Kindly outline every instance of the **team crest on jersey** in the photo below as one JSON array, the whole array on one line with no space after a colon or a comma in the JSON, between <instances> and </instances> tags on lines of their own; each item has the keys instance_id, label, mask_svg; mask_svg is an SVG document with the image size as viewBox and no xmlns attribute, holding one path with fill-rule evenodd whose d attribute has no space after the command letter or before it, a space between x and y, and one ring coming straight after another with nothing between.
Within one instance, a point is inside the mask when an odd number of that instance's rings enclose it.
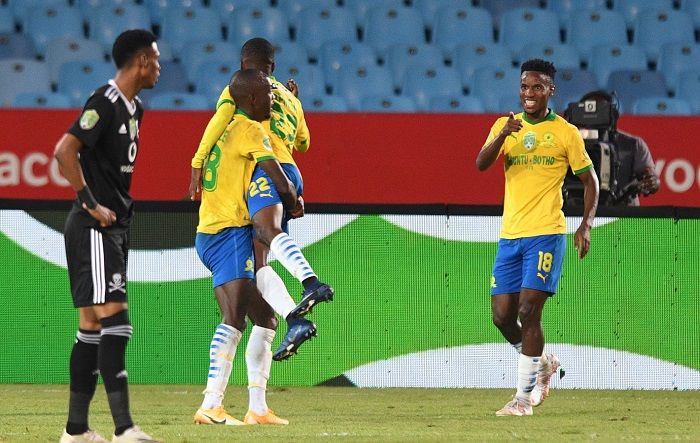
<instances>
[{"instance_id":1,"label":"team crest on jersey","mask_svg":"<svg viewBox=\"0 0 700 443\"><path fill-rule=\"evenodd\" d=\"M542 146L548 148L552 148L556 147L554 134L550 132L546 133L545 133L543 137L543 141L541 143Z\"/></svg>"},{"instance_id":2,"label":"team crest on jersey","mask_svg":"<svg viewBox=\"0 0 700 443\"><path fill-rule=\"evenodd\" d=\"M131 139L133 140L136 138L138 131L137 121L135 119L131 118L129 121L129 134Z\"/></svg>"},{"instance_id":3,"label":"team crest on jersey","mask_svg":"<svg viewBox=\"0 0 700 443\"><path fill-rule=\"evenodd\" d=\"M92 109L86 109L83 113L80 119L79 124L82 130L89 130L95 127L100 117L96 110Z\"/></svg>"},{"instance_id":4,"label":"team crest on jersey","mask_svg":"<svg viewBox=\"0 0 700 443\"><path fill-rule=\"evenodd\" d=\"M265 136L263 139L263 144L266 149L270 151L272 151L272 149L269 137Z\"/></svg>"},{"instance_id":5,"label":"team crest on jersey","mask_svg":"<svg viewBox=\"0 0 700 443\"><path fill-rule=\"evenodd\" d=\"M527 133L526 133L523 138L523 143L524 147L528 150L530 150L534 148L536 144L536 136L535 132L531 131Z\"/></svg>"}]
</instances>

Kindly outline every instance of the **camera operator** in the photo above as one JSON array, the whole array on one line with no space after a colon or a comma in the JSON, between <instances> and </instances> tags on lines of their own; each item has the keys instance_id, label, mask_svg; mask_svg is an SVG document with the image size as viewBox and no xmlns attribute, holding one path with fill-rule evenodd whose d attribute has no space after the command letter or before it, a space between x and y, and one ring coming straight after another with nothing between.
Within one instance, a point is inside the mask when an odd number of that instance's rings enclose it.
<instances>
[{"instance_id":1,"label":"camera operator","mask_svg":"<svg viewBox=\"0 0 700 443\"><path fill-rule=\"evenodd\" d=\"M617 129L617 108L614 106L612 124L607 134L601 134L614 147L617 160L617 169L616 173L617 189L613 198L609 198L606 204L613 206L640 206L638 194L647 196L655 193L659 190L660 181L655 169L653 160L646 142L640 137ZM597 90L585 94L580 101L584 102L594 100L598 107L614 103L613 96L604 90Z\"/></svg>"}]
</instances>

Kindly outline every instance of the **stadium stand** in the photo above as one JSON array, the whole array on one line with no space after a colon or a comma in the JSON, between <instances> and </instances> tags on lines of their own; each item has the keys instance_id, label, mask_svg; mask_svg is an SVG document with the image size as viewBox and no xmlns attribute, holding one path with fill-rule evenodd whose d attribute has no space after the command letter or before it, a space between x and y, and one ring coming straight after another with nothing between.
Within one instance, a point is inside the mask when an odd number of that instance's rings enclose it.
<instances>
[{"instance_id":1,"label":"stadium stand","mask_svg":"<svg viewBox=\"0 0 700 443\"><path fill-rule=\"evenodd\" d=\"M570 18L580 13L580 11L593 11L607 8L607 0L556 0L556 1L547 1L547 9L555 13L559 18L561 28L566 28L569 22Z\"/></svg>"},{"instance_id":2,"label":"stadium stand","mask_svg":"<svg viewBox=\"0 0 700 443\"><path fill-rule=\"evenodd\" d=\"M613 10L621 12L625 19L626 25L629 29L633 28L637 16L643 11L652 11L669 10L673 8L673 0L614 0L613 5Z\"/></svg>"},{"instance_id":3,"label":"stadium stand","mask_svg":"<svg viewBox=\"0 0 700 443\"><path fill-rule=\"evenodd\" d=\"M239 65L239 60L240 48L235 47L232 43L219 40L211 40L209 41L200 41L190 43L184 47L181 56L181 63L187 73L187 77L191 83L195 82L197 73L200 67L204 65L221 62L234 66Z\"/></svg>"},{"instance_id":4,"label":"stadium stand","mask_svg":"<svg viewBox=\"0 0 700 443\"><path fill-rule=\"evenodd\" d=\"M149 106L151 109L172 110L201 110L210 109L210 100L205 96L198 94L175 92L156 94L149 99Z\"/></svg>"},{"instance_id":5,"label":"stadium stand","mask_svg":"<svg viewBox=\"0 0 700 443\"><path fill-rule=\"evenodd\" d=\"M36 49L39 55L44 55L48 42L54 39L63 37L80 38L84 38L83 23L79 9L64 5L52 4L51 5L38 7L27 12L27 18L24 27L26 34L32 38Z\"/></svg>"},{"instance_id":6,"label":"stadium stand","mask_svg":"<svg viewBox=\"0 0 700 443\"><path fill-rule=\"evenodd\" d=\"M299 12L295 21L296 35L296 40L307 48L310 57L314 58L318 58L318 53L323 43L335 40L352 41L357 39L357 26L354 15L346 9L337 7L321 6L308 6Z\"/></svg>"},{"instance_id":7,"label":"stadium stand","mask_svg":"<svg viewBox=\"0 0 700 443\"><path fill-rule=\"evenodd\" d=\"M499 112L501 98L504 96L517 97L517 89L513 89L513 85L518 85L520 80L520 69L515 67L509 68L486 67L478 69L475 73L472 85L471 94L480 98L487 112Z\"/></svg>"},{"instance_id":8,"label":"stadium stand","mask_svg":"<svg viewBox=\"0 0 700 443\"><path fill-rule=\"evenodd\" d=\"M631 112L634 101L643 97L668 97L668 93L661 74L655 71L626 69L626 70L613 71L610 75L606 87L610 91L615 91L620 102L620 112Z\"/></svg>"},{"instance_id":9,"label":"stadium stand","mask_svg":"<svg viewBox=\"0 0 700 443\"><path fill-rule=\"evenodd\" d=\"M130 29L147 29L151 27L151 22L148 10L144 5L132 4L119 4L113 5L106 1L102 6L97 8L88 14L84 13L84 17L90 17L89 22L89 32L90 38L98 41L102 46L106 52L111 52L111 48L114 41L119 34L125 30Z\"/></svg>"},{"instance_id":10,"label":"stadium stand","mask_svg":"<svg viewBox=\"0 0 700 443\"><path fill-rule=\"evenodd\" d=\"M208 8L191 8L177 8L167 11L163 18L161 29L161 36L170 43L175 56L179 56L186 46L190 43L201 41L212 41L223 40L223 37L220 20L214 11Z\"/></svg>"},{"instance_id":11,"label":"stadium stand","mask_svg":"<svg viewBox=\"0 0 700 443\"><path fill-rule=\"evenodd\" d=\"M532 45L554 43L560 43L560 35L559 20L555 13L549 11L536 8L516 8L504 12L501 18L501 24L500 29L505 31L500 33L499 42L509 48L513 54L517 54L525 47Z\"/></svg>"},{"instance_id":12,"label":"stadium stand","mask_svg":"<svg viewBox=\"0 0 700 443\"><path fill-rule=\"evenodd\" d=\"M414 102L410 97L400 96L394 96L386 94L382 94L378 95L374 95L363 98L361 110L368 112L406 113L407 112L417 112L417 108Z\"/></svg>"},{"instance_id":13,"label":"stadium stand","mask_svg":"<svg viewBox=\"0 0 700 443\"><path fill-rule=\"evenodd\" d=\"M668 43L663 45L660 53L660 57L657 66L657 70L662 73L666 84L671 90L675 91L680 75L685 72L695 70L700 66L700 46L693 44Z\"/></svg>"},{"instance_id":14,"label":"stadium stand","mask_svg":"<svg viewBox=\"0 0 700 443\"><path fill-rule=\"evenodd\" d=\"M50 86L49 73L46 63L34 60L10 58L8 59L0 60L0 97L0 106L10 106L13 102L16 96L25 92L50 92Z\"/></svg>"},{"instance_id":15,"label":"stadium stand","mask_svg":"<svg viewBox=\"0 0 700 443\"><path fill-rule=\"evenodd\" d=\"M325 95L307 96L302 93L301 100L305 111L336 112L345 112L349 110L347 102L343 97Z\"/></svg>"},{"instance_id":16,"label":"stadium stand","mask_svg":"<svg viewBox=\"0 0 700 443\"><path fill-rule=\"evenodd\" d=\"M228 41L232 42L235 46L239 47L247 40L254 37L263 37L276 44L280 44L290 40L289 24L287 18L280 10L273 8L247 7L235 10L225 22L228 32Z\"/></svg>"},{"instance_id":17,"label":"stadium stand","mask_svg":"<svg viewBox=\"0 0 700 443\"><path fill-rule=\"evenodd\" d=\"M382 57L386 51L391 45L399 43L418 45L426 42L422 18L416 10L404 7L400 8L388 7L373 7L366 13L366 24L364 27L364 41L375 50L378 56Z\"/></svg>"},{"instance_id":18,"label":"stadium stand","mask_svg":"<svg viewBox=\"0 0 700 443\"><path fill-rule=\"evenodd\" d=\"M676 97L682 98L689 102L695 114L700 114L700 68L696 68L695 70L685 72L680 74L676 90Z\"/></svg>"},{"instance_id":19,"label":"stadium stand","mask_svg":"<svg viewBox=\"0 0 700 443\"><path fill-rule=\"evenodd\" d=\"M485 111L484 107L479 98L472 96L467 96L457 97L452 94L435 96L430 99L429 109L431 112L452 113L481 113Z\"/></svg>"},{"instance_id":20,"label":"stadium stand","mask_svg":"<svg viewBox=\"0 0 700 443\"><path fill-rule=\"evenodd\" d=\"M13 101L12 106L20 108L42 108L46 109L63 108L69 108L73 106L70 99L66 94L51 92L27 92L16 95Z\"/></svg>"},{"instance_id":21,"label":"stadium stand","mask_svg":"<svg viewBox=\"0 0 700 443\"><path fill-rule=\"evenodd\" d=\"M61 38L53 40L48 44L45 58L49 71L49 75L51 83L57 83L59 71L61 65L70 61L96 61L101 62L105 61L105 57L102 46L96 41L79 38Z\"/></svg>"},{"instance_id":22,"label":"stadium stand","mask_svg":"<svg viewBox=\"0 0 700 443\"><path fill-rule=\"evenodd\" d=\"M27 35L16 33L0 33L0 59L13 58L35 59L36 53L32 40Z\"/></svg>"},{"instance_id":23,"label":"stadium stand","mask_svg":"<svg viewBox=\"0 0 700 443\"><path fill-rule=\"evenodd\" d=\"M563 69L556 72L555 81L556 88L554 97L560 105L562 110L566 109L569 103L578 101L582 96L588 92L602 88L597 83L595 77L591 71L580 69Z\"/></svg>"},{"instance_id":24,"label":"stadium stand","mask_svg":"<svg viewBox=\"0 0 700 443\"><path fill-rule=\"evenodd\" d=\"M362 66L355 69L341 71L333 84L333 94L345 97L350 110L359 110L364 98L371 96L383 96L392 95L393 87L390 73L388 69L380 66L373 65L371 66Z\"/></svg>"},{"instance_id":25,"label":"stadium stand","mask_svg":"<svg viewBox=\"0 0 700 443\"><path fill-rule=\"evenodd\" d=\"M70 98L71 102L74 107L82 107L86 100L94 89L102 85L106 84L108 80L112 78L114 73L114 66L111 62L101 61L79 60L81 61L69 61L59 66L57 87L58 92L65 94Z\"/></svg>"},{"instance_id":26,"label":"stadium stand","mask_svg":"<svg viewBox=\"0 0 700 443\"><path fill-rule=\"evenodd\" d=\"M455 52L455 56L452 62L460 74L462 81L463 87L471 90L474 74L478 69L487 67L507 69L512 68L513 64L510 51L504 46L493 43L488 43L484 44L462 44L458 45Z\"/></svg>"},{"instance_id":27,"label":"stadium stand","mask_svg":"<svg viewBox=\"0 0 700 443\"><path fill-rule=\"evenodd\" d=\"M637 16L634 26L634 44L644 49L649 61L656 62L659 56L661 45L668 43L680 43L688 45L695 43L694 29L692 19L684 11L668 10L645 10L640 12Z\"/></svg>"},{"instance_id":28,"label":"stadium stand","mask_svg":"<svg viewBox=\"0 0 700 443\"><path fill-rule=\"evenodd\" d=\"M659 97L643 97L635 100L632 107L632 114L645 114L664 115L668 116L673 115L685 116L693 114L691 106L686 100L678 98L670 98L663 96Z\"/></svg>"},{"instance_id":29,"label":"stadium stand","mask_svg":"<svg viewBox=\"0 0 700 443\"><path fill-rule=\"evenodd\" d=\"M611 72L624 69L647 70L647 61L643 50L639 47L633 46L600 45L593 48L590 59L589 68L595 75L599 85L605 85Z\"/></svg>"},{"instance_id":30,"label":"stadium stand","mask_svg":"<svg viewBox=\"0 0 700 443\"><path fill-rule=\"evenodd\" d=\"M524 48L520 52L520 57L516 60L520 63L531 58L540 58L553 62L558 70L563 69L577 69L581 67L581 62L579 54L575 47L571 45L553 43L549 44L530 45Z\"/></svg>"},{"instance_id":31,"label":"stadium stand","mask_svg":"<svg viewBox=\"0 0 700 443\"><path fill-rule=\"evenodd\" d=\"M418 69L409 69L406 74L402 89L402 95L412 97L419 110L428 110L431 98L438 96L449 94L459 97L461 96L460 92L462 87L459 75L454 68L441 66Z\"/></svg>"},{"instance_id":32,"label":"stadium stand","mask_svg":"<svg viewBox=\"0 0 700 443\"><path fill-rule=\"evenodd\" d=\"M624 18L621 13L614 11L600 10L573 15L569 27L566 31L567 39L567 43L572 45L576 48L583 59L588 60L593 47L600 45L610 45L625 46L629 43Z\"/></svg>"},{"instance_id":33,"label":"stadium stand","mask_svg":"<svg viewBox=\"0 0 700 443\"><path fill-rule=\"evenodd\" d=\"M480 8L470 8L461 6L451 5L440 8L436 14L434 27L432 33L432 42L443 50L447 58L452 58L455 49L458 45L471 44L487 45L495 42L492 24L492 18L489 12Z\"/></svg>"},{"instance_id":34,"label":"stadium stand","mask_svg":"<svg viewBox=\"0 0 700 443\"><path fill-rule=\"evenodd\" d=\"M472 0L413 0L413 7L416 8L423 18L426 28L433 30L435 29L435 22L438 11L443 8L449 7L463 9L472 9L473 5Z\"/></svg>"},{"instance_id":35,"label":"stadium stand","mask_svg":"<svg viewBox=\"0 0 700 443\"><path fill-rule=\"evenodd\" d=\"M365 44L360 42L344 41L331 41L323 44L320 51L320 64L323 70L325 78L329 80L337 77L341 71L348 70L355 70L361 67L373 66L377 64L376 56L371 48Z\"/></svg>"},{"instance_id":36,"label":"stadium stand","mask_svg":"<svg viewBox=\"0 0 700 443\"><path fill-rule=\"evenodd\" d=\"M430 68L439 68L444 66L444 62L442 53L437 47L426 44L412 45L399 43L391 46L387 51L385 63L388 67L392 75L393 84L396 89L400 89L407 71L415 69L422 70Z\"/></svg>"}]
</instances>

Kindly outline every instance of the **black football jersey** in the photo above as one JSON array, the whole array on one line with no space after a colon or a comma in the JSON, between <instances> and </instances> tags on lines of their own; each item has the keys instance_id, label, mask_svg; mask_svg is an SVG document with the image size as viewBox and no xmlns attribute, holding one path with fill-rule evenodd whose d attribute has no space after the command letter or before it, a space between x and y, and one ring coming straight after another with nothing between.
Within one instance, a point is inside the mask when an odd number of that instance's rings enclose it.
<instances>
[{"instance_id":1,"label":"black football jersey","mask_svg":"<svg viewBox=\"0 0 700 443\"><path fill-rule=\"evenodd\" d=\"M137 97L132 103L123 95L114 81L110 80L108 84L96 89L86 102L81 115L67 132L78 138L84 145L80 153L80 161L84 177L98 203L114 211L118 217L114 228L127 228L133 215L133 201L129 192L135 163L139 148L139 129L143 114L143 106Z\"/></svg>"}]
</instances>

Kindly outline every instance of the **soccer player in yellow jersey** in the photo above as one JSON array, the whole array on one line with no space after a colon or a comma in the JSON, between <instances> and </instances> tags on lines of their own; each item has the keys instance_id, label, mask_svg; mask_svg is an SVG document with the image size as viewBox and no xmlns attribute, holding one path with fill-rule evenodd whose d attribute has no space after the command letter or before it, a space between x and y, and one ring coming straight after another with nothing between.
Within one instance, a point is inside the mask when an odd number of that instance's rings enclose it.
<instances>
[{"instance_id":1,"label":"soccer player in yellow jersey","mask_svg":"<svg viewBox=\"0 0 700 443\"><path fill-rule=\"evenodd\" d=\"M293 355L304 342L316 334L316 325L302 317L309 313L316 303L333 300L333 288L319 280L297 244L288 234L287 222L290 218L303 216L303 200L299 199L299 203L292 213L284 212L274 186L269 186L269 179L262 170L257 169L251 182L248 197L248 207L255 230L255 252L256 280L264 298L276 312L288 321L288 333L273 356L274 360L283 360ZM244 44L241 51L241 67L258 69L267 75L272 83L274 97L271 118L262 123L270 137L273 150L288 177L294 185L299 196L303 194L303 184L301 176L292 156L294 150L304 152L309 149L310 136L301 104L293 92L272 77L274 69L274 47L264 38L253 38ZM208 124L197 152L192 160L192 176L190 186L190 195L193 199L201 187L202 167L212 145L231 117L236 105L227 88L223 89L219 99L216 112ZM283 266L305 286L301 302L296 306L286 289L282 280L268 264L268 256L270 248ZM295 90L296 84L288 81L288 86Z\"/></svg>"},{"instance_id":2,"label":"soccer player in yellow jersey","mask_svg":"<svg viewBox=\"0 0 700 443\"><path fill-rule=\"evenodd\" d=\"M517 392L512 400L495 414L499 416L514 416L532 415L532 405L537 406L548 396L551 377L559 367L558 358L552 354L543 355L544 341L541 319L545 301L556 292L564 256L566 225L562 209L563 201L561 189L567 169L571 168L584 184L584 210L583 219L575 234L575 245L580 259L586 256L590 246L590 233L598 202L598 180L578 129L548 108L548 100L555 92L555 66L548 61L532 59L521 65L520 96L523 112L499 118L491 128L489 135L476 160L479 171L487 170L501 154L504 158L505 184L504 208L501 233L491 281L491 304L494 323L509 342L519 351Z\"/></svg>"},{"instance_id":3,"label":"soccer player in yellow jersey","mask_svg":"<svg viewBox=\"0 0 700 443\"><path fill-rule=\"evenodd\" d=\"M270 118L272 98L270 81L259 70L248 69L236 72L231 81L230 90L238 105L233 119L211 150L204 179L195 246L200 259L212 273L215 296L223 315L223 321L217 328L210 344L210 364L204 401L194 417L195 423L204 424L238 425L245 424L226 413L222 403L237 347L246 324L246 314L251 316L256 325L263 320L255 316L267 307L266 318L274 315L259 293L254 281L252 227L247 205L247 192L254 172L258 167L266 172L287 209L294 209L297 199L296 191L283 172L272 151L269 138L260 122ZM270 355L272 338L263 327L254 326L249 342L253 341L254 355L246 355L249 377L256 390L251 392L266 408L259 415L250 410L243 421L257 423L263 419L266 423L285 424L289 422L274 415L264 402L264 393L269 373L269 359L265 365L265 354Z\"/></svg>"}]
</instances>

